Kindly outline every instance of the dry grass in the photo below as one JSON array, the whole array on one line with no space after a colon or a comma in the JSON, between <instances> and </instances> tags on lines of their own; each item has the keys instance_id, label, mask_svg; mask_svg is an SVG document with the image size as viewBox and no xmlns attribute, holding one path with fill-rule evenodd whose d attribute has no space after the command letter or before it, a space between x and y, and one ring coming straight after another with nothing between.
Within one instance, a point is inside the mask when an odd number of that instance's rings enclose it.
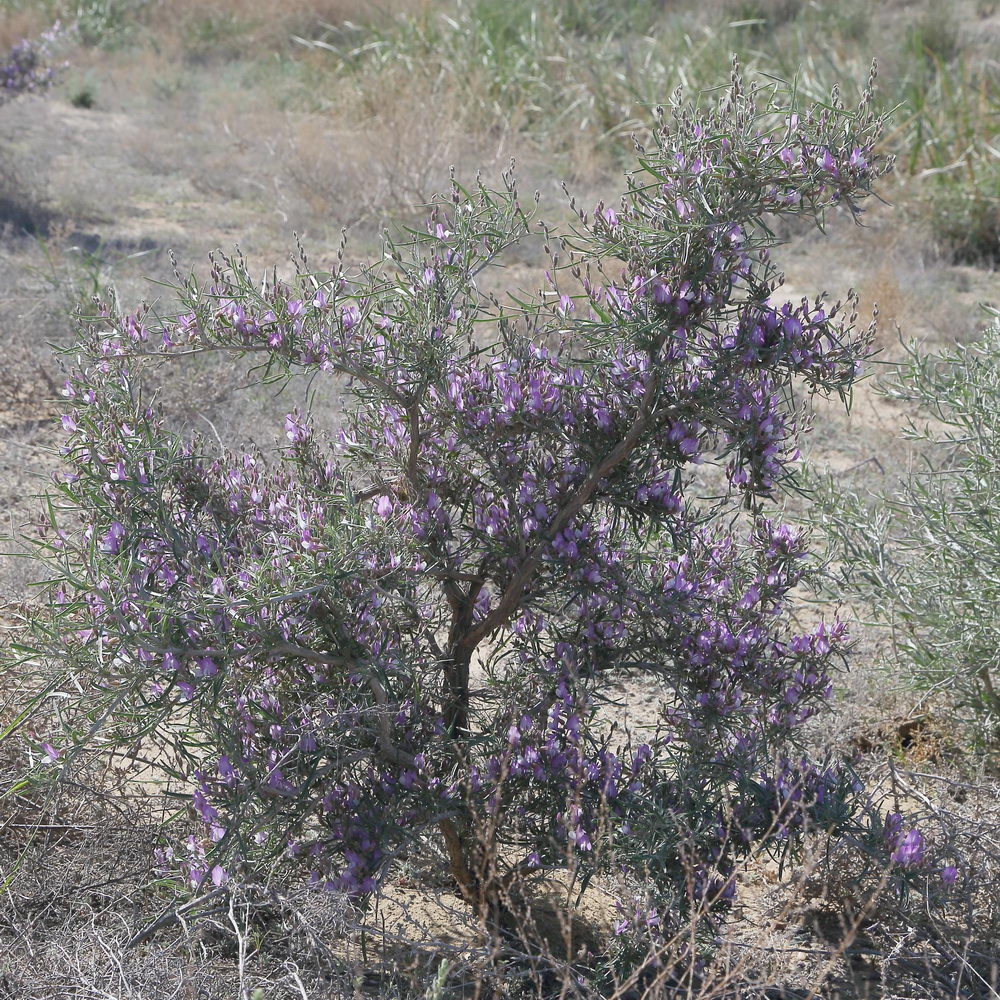
<instances>
[{"instance_id":1,"label":"dry grass","mask_svg":"<svg viewBox=\"0 0 1000 1000\"><path fill-rule=\"evenodd\" d=\"M345 226L364 220L381 220L390 215L411 214L443 189L451 165L458 165L463 173L473 173L478 167L491 176L506 159L509 149L503 135L493 141L470 130L457 95L446 95L443 99L428 101L396 79L399 89L367 119L348 113L342 117L311 115L290 126L284 163L289 180L310 211L331 219L339 217Z\"/></svg>"},{"instance_id":2,"label":"dry grass","mask_svg":"<svg viewBox=\"0 0 1000 1000\"><path fill-rule=\"evenodd\" d=\"M394 15L425 7L429 0L395 0L386 6L366 0L161 0L154 4L148 18L148 28L162 48L198 58L215 60L240 56L248 50L291 47L293 36L311 37L331 26L335 28L346 23L362 23L383 19L389 11Z\"/></svg>"},{"instance_id":3,"label":"dry grass","mask_svg":"<svg viewBox=\"0 0 1000 1000\"><path fill-rule=\"evenodd\" d=\"M0 7L0 56L5 55L13 45L27 37L35 37L42 31L51 26L45 12L35 8L12 8Z\"/></svg>"}]
</instances>

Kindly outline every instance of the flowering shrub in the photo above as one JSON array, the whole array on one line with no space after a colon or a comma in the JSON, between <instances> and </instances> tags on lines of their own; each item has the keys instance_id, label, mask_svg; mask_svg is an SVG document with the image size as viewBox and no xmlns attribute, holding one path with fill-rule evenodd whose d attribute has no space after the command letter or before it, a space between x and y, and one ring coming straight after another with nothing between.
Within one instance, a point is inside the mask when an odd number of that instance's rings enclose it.
<instances>
[{"instance_id":1,"label":"flowering shrub","mask_svg":"<svg viewBox=\"0 0 1000 1000\"><path fill-rule=\"evenodd\" d=\"M510 887L549 867L629 881L666 922L733 896L733 861L763 840L785 845L807 821L834 828L845 820L849 777L799 758L795 732L822 707L846 632L838 622L796 633L784 612L805 568L803 535L761 513L796 455L791 389L846 393L871 342L839 303L777 301L769 217L798 214L819 222L829 205L855 206L886 167L871 152L884 124L865 98L850 112L837 100L799 112L781 105L777 90L746 92L737 74L717 108L663 114L619 205L601 205L562 238L538 221L508 174L500 192L453 185L423 231L385 240L381 260L356 271L310 272L256 281L242 256L216 258L209 285L184 281L177 317L104 306L69 354L65 462L43 545L58 569L51 618L39 620L34 653L66 662L85 686L59 747L156 735L186 760L204 833L181 861L193 886L240 878L260 859L281 857L322 886L361 898L378 891L400 854L436 838L463 897L501 925ZM331 441L318 416L289 412L280 464L255 451L214 457L168 430L143 384L148 367L214 350L252 359L261 379L340 377L351 409ZM479 282L516 244L539 235L552 259L545 292L500 303ZM663 688L661 723L640 743L609 720L610 685L628 677Z\"/></svg>"},{"instance_id":2,"label":"flowering shrub","mask_svg":"<svg viewBox=\"0 0 1000 1000\"><path fill-rule=\"evenodd\" d=\"M37 41L30 39L23 39L15 44L6 55L0 58L0 103L19 94L46 89L53 81L56 71L49 63L52 46L60 34L61 29L58 22L48 31L43 33Z\"/></svg>"},{"instance_id":3,"label":"flowering shrub","mask_svg":"<svg viewBox=\"0 0 1000 1000\"><path fill-rule=\"evenodd\" d=\"M0 49L0 107L21 95L46 90L55 79L58 69L51 64L52 49L63 31L57 21L54 26L37 39L22 39L4 54ZM45 233L51 221L51 213L38 199L34 185L30 183L18 167L17 157L0 143L0 236L11 226L16 232Z\"/></svg>"}]
</instances>

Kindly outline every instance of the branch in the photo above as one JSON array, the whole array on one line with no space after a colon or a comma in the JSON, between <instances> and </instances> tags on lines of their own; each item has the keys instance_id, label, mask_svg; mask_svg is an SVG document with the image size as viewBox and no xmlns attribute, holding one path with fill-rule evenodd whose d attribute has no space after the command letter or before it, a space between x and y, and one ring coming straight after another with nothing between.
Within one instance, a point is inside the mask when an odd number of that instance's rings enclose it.
<instances>
[{"instance_id":1,"label":"branch","mask_svg":"<svg viewBox=\"0 0 1000 1000\"><path fill-rule=\"evenodd\" d=\"M634 449L651 420L651 407L659 386L659 380L654 376L650 380L645 390L636 419L626 436L599 462L592 467L585 481L565 505L560 509L551 523L546 537L539 541L518 568L494 610L461 637L456 644L456 649L470 654L481 640L506 622L520 604L524 593L552 540L589 501L603 479L627 458Z\"/></svg>"},{"instance_id":2,"label":"branch","mask_svg":"<svg viewBox=\"0 0 1000 1000\"><path fill-rule=\"evenodd\" d=\"M118 358L155 358L163 360L194 356L204 353L219 351L235 354L261 353L273 356L281 354L269 345L243 344L203 344L198 346L180 350L148 351L130 350L114 356ZM404 400L399 391L383 379L345 361L330 359L332 370L365 383L380 390L397 403ZM287 357L289 365L298 364L302 367L308 367L303 363Z\"/></svg>"},{"instance_id":3,"label":"branch","mask_svg":"<svg viewBox=\"0 0 1000 1000\"><path fill-rule=\"evenodd\" d=\"M296 657L318 663L342 667L350 667L364 672L378 708L379 749L382 756L390 762L416 769L417 765L414 755L395 746L392 741L388 710L388 697L384 686L373 670L372 665L351 658L317 652L289 643L284 643L272 648L276 654Z\"/></svg>"},{"instance_id":4,"label":"branch","mask_svg":"<svg viewBox=\"0 0 1000 1000\"><path fill-rule=\"evenodd\" d=\"M131 949L147 941L160 929L166 926L181 922L185 913L226 894L229 890L225 887L220 887L203 896L199 896L192 899L173 910L162 914L130 939L125 945L126 949Z\"/></svg>"}]
</instances>

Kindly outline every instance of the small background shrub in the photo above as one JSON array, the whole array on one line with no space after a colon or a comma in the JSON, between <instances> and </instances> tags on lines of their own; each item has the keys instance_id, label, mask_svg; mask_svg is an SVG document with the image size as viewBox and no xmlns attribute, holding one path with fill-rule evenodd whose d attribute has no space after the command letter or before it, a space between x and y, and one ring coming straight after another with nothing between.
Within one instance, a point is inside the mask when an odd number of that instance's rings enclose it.
<instances>
[{"instance_id":1,"label":"small background shrub","mask_svg":"<svg viewBox=\"0 0 1000 1000\"><path fill-rule=\"evenodd\" d=\"M911 345L905 361L878 387L885 396L916 405L923 417L909 424L908 436L922 445L914 471L896 492L869 497L842 490L826 490L822 524L830 535L840 568L838 583L863 597L871 611L891 627L896 668L937 704L948 704L966 723L974 725L982 739L995 745L1000 734L1000 489L1000 326L993 324L979 341L942 353L925 353Z\"/></svg>"},{"instance_id":2,"label":"small background shrub","mask_svg":"<svg viewBox=\"0 0 1000 1000\"><path fill-rule=\"evenodd\" d=\"M58 24L37 39L20 39L5 53L0 52L0 107L21 95L48 90L56 75L56 68L51 65L52 49L60 32ZM36 187L25 179L25 171L21 169L11 151L0 144L0 236L6 231L31 235L47 235L52 221L52 215L45 205Z\"/></svg>"}]
</instances>

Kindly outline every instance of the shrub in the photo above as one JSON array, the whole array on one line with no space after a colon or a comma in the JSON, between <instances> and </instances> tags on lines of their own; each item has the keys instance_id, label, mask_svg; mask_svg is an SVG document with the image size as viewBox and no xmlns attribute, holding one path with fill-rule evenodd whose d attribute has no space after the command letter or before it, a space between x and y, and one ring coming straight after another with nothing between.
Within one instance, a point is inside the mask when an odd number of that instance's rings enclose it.
<instances>
[{"instance_id":1,"label":"shrub","mask_svg":"<svg viewBox=\"0 0 1000 1000\"><path fill-rule=\"evenodd\" d=\"M42 34L39 40L24 39L14 45L0 60L0 106L22 94L42 91L48 88L55 78L56 70L50 63L51 49L60 32L58 21L49 31ZM51 213L35 196L21 172L4 150L0 147L0 235L10 226L16 231L37 234L46 234L52 220Z\"/></svg>"},{"instance_id":2,"label":"shrub","mask_svg":"<svg viewBox=\"0 0 1000 1000\"><path fill-rule=\"evenodd\" d=\"M1000 737L1000 628L995 611L1000 597L1000 393L1000 326L992 325L980 342L942 354L924 354L911 345L906 360L880 388L886 395L917 404L927 419L923 427L911 423L909 435L927 446L920 468L893 494L866 498L847 490L827 489L822 519L842 568L840 579L869 602L873 612L892 626L894 647L903 668L919 689L939 696L987 740Z\"/></svg>"},{"instance_id":3,"label":"shrub","mask_svg":"<svg viewBox=\"0 0 1000 1000\"><path fill-rule=\"evenodd\" d=\"M0 237L9 232L44 236L49 233L54 221L54 214L46 204L36 185L25 177L25 171L0 149L0 218Z\"/></svg>"},{"instance_id":4,"label":"shrub","mask_svg":"<svg viewBox=\"0 0 1000 1000\"><path fill-rule=\"evenodd\" d=\"M150 5L147 0L82 0L75 5L74 26L80 41L89 46L113 49L124 45L134 33L137 21Z\"/></svg>"},{"instance_id":5,"label":"shrub","mask_svg":"<svg viewBox=\"0 0 1000 1000\"><path fill-rule=\"evenodd\" d=\"M522 200L511 172L499 192L454 183L422 231L385 238L381 259L362 268L312 272L301 250L296 277L256 279L242 256L217 255L207 288L192 277L180 284L178 316L103 305L68 356L65 472L49 501L53 521L39 543L54 565L53 602L22 649L25 663L57 662L80 681L81 696L60 708L65 729L44 748L50 759L154 738L181 759L205 833L175 859L194 888L249 879L263 862L304 870L315 884L362 902L379 891L399 857L437 841L457 888L499 942L533 876L556 869L606 881L621 894L619 974L663 983L657 951L695 914L726 907L738 859L765 843L785 851L808 823L834 830L849 820L850 775L803 759L796 733L824 704L846 632L837 622L797 633L788 620L789 593L805 573L803 535L762 514L796 454L791 390L847 393L871 344L839 302L776 303L770 217L798 214L819 223L830 205L855 206L887 166L871 153L884 121L870 109L871 89L851 112L837 100L800 111L782 105L778 89L746 92L737 73L728 94L712 110L664 112L618 206L601 204L561 238ZM249 358L263 381L339 376L351 409L332 441L310 413L289 412L280 463L255 450L219 457L168 430L146 387L149 367L214 350ZM514 246L539 237L552 259L544 292L500 302L479 285ZM629 677L664 690L660 722L642 742L613 722L613 684Z\"/></svg>"},{"instance_id":6,"label":"shrub","mask_svg":"<svg viewBox=\"0 0 1000 1000\"><path fill-rule=\"evenodd\" d=\"M51 30L41 35L40 40L24 39L12 46L10 50L0 61L0 104L9 99L23 93L42 90L48 87L54 79L55 70L48 62L51 52L51 48L60 31L58 22Z\"/></svg>"}]
</instances>

